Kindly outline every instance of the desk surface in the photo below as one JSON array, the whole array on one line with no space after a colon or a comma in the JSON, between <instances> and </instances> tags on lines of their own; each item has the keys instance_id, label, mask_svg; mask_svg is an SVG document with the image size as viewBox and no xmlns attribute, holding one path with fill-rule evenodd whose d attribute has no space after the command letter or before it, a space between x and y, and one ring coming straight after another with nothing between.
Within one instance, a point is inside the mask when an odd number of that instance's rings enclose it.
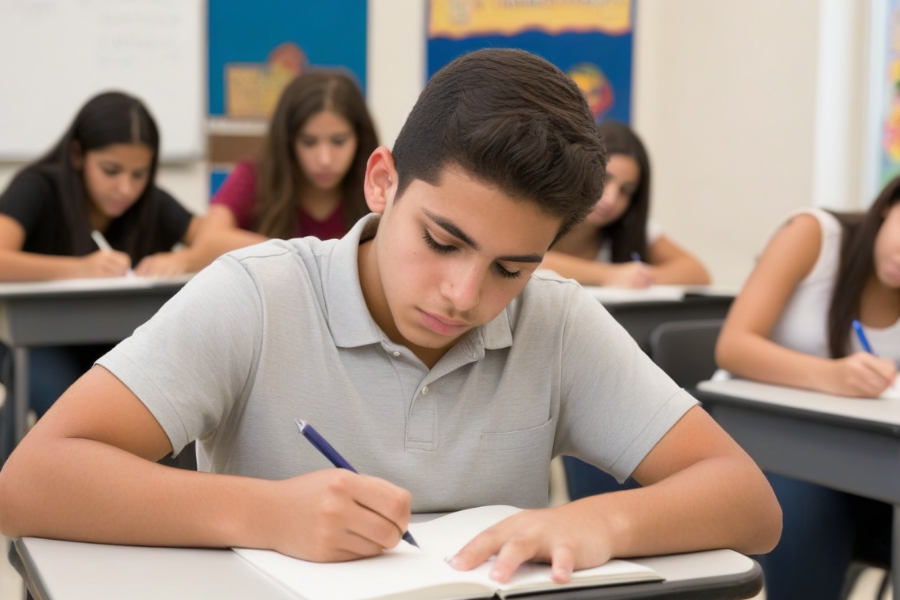
<instances>
[{"instance_id":1,"label":"desk surface","mask_svg":"<svg viewBox=\"0 0 900 600\"><path fill-rule=\"evenodd\" d=\"M168 288L181 288L194 274L185 274L177 276L162 278L138 277L133 276L108 278L78 279L26 282L0 283L0 300L57 296L88 295L106 295L137 290Z\"/></svg>"},{"instance_id":2,"label":"desk surface","mask_svg":"<svg viewBox=\"0 0 900 600\"><path fill-rule=\"evenodd\" d=\"M252 598L262 600L287 600L295 597L229 550L134 547L59 541L34 538L24 538L16 541L11 554L36 600L100 600L125 597L135 600L163 598L170 600L202 598ZM733 599L753 597L762 587L762 575L759 566L749 558L727 549L706 552L641 559L634 561L649 566L666 578L665 582L566 591L540 596L549 600L593 598L631 600L654 598Z\"/></svg>"},{"instance_id":3,"label":"desk surface","mask_svg":"<svg viewBox=\"0 0 900 600\"><path fill-rule=\"evenodd\" d=\"M786 415L804 417L817 421L873 431L879 433L900 437L900 399L869 399L842 397L800 389L766 384L740 379L718 381L706 381L698 384L701 398L716 402L729 402L762 408L772 412L780 412ZM714 394L716 397L708 397L703 394Z\"/></svg>"}]
</instances>

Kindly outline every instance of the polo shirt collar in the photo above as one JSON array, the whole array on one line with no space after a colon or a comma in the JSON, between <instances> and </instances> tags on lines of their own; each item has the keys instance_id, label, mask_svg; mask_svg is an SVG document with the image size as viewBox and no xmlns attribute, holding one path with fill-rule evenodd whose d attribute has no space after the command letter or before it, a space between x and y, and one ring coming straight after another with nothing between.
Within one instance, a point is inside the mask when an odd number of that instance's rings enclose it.
<instances>
[{"instance_id":1,"label":"polo shirt collar","mask_svg":"<svg viewBox=\"0 0 900 600\"><path fill-rule=\"evenodd\" d=\"M360 285L358 267L358 250L361 241L372 239L380 215L370 214L359 220L346 235L336 242L324 267L325 276L323 283L328 324L336 346L347 348L382 343L386 339L369 312ZM485 349L498 349L512 346L512 330L510 324L509 306L494 319L466 335L459 343L469 343L480 358Z\"/></svg>"}]
</instances>

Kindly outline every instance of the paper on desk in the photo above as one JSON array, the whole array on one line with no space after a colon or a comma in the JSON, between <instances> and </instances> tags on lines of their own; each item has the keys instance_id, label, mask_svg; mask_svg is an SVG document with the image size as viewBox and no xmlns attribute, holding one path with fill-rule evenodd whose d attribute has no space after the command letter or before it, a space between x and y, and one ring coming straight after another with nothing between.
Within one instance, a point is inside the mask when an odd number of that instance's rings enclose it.
<instances>
[{"instance_id":1,"label":"paper on desk","mask_svg":"<svg viewBox=\"0 0 900 600\"><path fill-rule=\"evenodd\" d=\"M895 379L895 382L883 392L879 396L880 399L900 399L900 385Z\"/></svg>"}]
</instances>

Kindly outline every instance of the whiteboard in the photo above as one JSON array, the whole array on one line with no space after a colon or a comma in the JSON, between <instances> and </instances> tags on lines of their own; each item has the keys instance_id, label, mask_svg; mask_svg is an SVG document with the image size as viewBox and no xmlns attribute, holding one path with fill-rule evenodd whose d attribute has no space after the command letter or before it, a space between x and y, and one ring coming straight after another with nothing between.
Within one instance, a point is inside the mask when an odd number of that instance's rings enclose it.
<instances>
[{"instance_id":1,"label":"whiteboard","mask_svg":"<svg viewBox=\"0 0 900 600\"><path fill-rule=\"evenodd\" d=\"M46 152L61 136L85 101L100 91L116 89L142 98L155 118L161 133L161 159L168 162L197 159L205 156L206 68L206 43L205 2L201 0L0 0L0 161L28 161Z\"/></svg>"}]
</instances>

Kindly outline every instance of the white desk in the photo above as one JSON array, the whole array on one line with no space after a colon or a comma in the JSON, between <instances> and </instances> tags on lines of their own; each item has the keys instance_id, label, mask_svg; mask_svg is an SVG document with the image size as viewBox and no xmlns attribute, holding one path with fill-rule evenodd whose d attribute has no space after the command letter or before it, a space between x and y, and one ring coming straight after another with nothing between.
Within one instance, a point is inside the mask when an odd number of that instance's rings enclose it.
<instances>
[{"instance_id":1,"label":"white desk","mask_svg":"<svg viewBox=\"0 0 900 600\"><path fill-rule=\"evenodd\" d=\"M35 347L119 342L129 336L135 328L145 322L190 279L191 274L178 277L157 279L130 277L106 279L11 283L0 284L0 340L12 348L14 364L14 388L11 392L10 409L15 422L15 443L25 434L28 405L28 349Z\"/></svg>"},{"instance_id":2,"label":"white desk","mask_svg":"<svg viewBox=\"0 0 900 600\"><path fill-rule=\"evenodd\" d=\"M900 590L900 400L863 399L847 398L735 379L730 381L702 382L696 394L710 414L751 456L764 469L774 473L893 504L894 514L892 567L893 589Z\"/></svg>"},{"instance_id":3,"label":"white desk","mask_svg":"<svg viewBox=\"0 0 900 600\"><path fill-rule=\"evenodd\" d=\"M27 587L36 600L99 600L125 598L136 600L165 598L169 600L193 600L197 598L273 600L297 600L294 596L229 550L132 547L70 542L32 538L16 540L10 551L10 559L25 579ZM706 600L735 600L754 597L762 587L762 573L758 565L747 557L728 550L714 551L635 560L652 568L666 578L665 582L643 583L611 587L562 591L558 593L542 594L538 598L549 600L615 599L630 600L657 598L702 598Z\"/></svg>"}]
</instances>

